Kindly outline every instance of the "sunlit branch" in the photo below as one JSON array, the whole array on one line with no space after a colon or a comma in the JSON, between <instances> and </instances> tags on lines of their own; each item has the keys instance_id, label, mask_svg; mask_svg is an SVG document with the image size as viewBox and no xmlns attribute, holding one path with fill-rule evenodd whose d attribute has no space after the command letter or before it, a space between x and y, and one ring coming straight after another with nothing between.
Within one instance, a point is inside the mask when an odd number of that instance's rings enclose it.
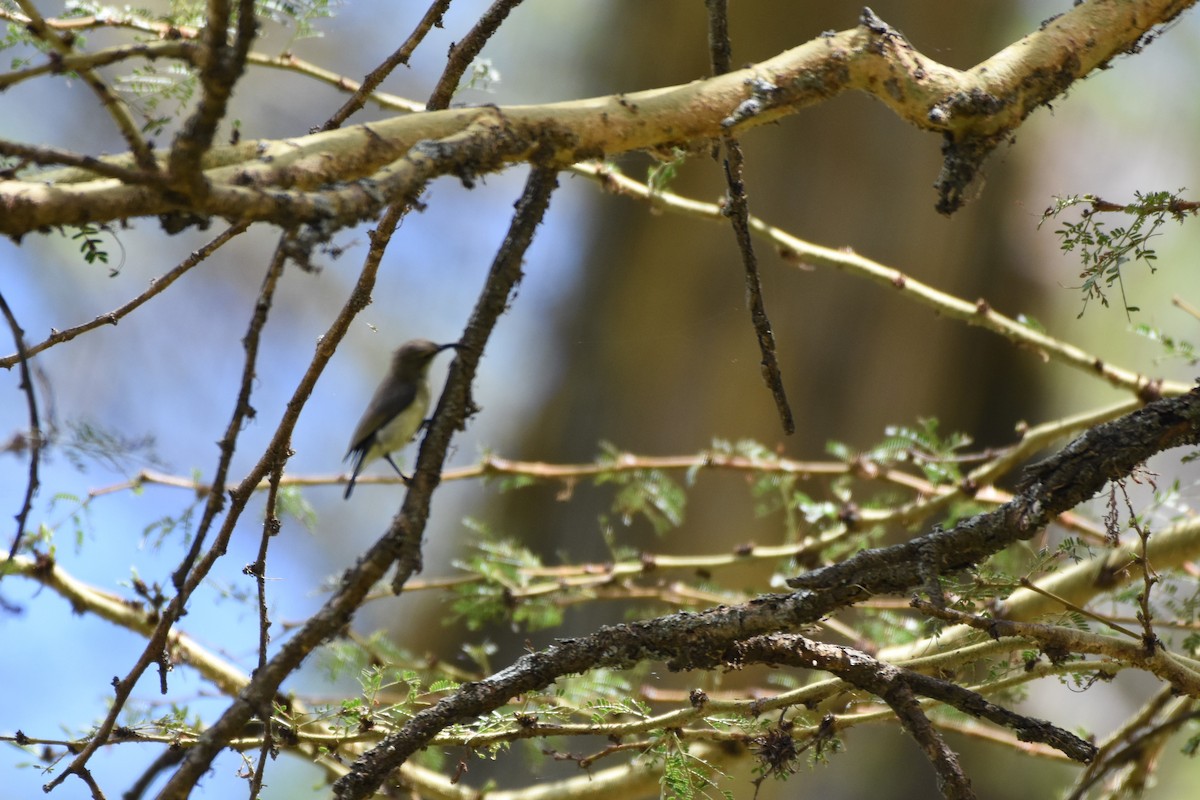
<instances>
[{"instance_id":1,"label":"sunlit branch","mask_svg":"<svg viewBox=\"0 0 1200 800\"><path fill-rule=\"evenodd\" d=\"M1113 365L1077 347L999 313L985 299L969 302L925 284L898 270L844 249L835 249L802 240L753 216L750 221L752 231L776 244L783 259L798 265L828 266L894 290L902 296L932 308L941 315L987 329L1004 337L1018 347L1099 377L1115 387L1133 392L1144 401L1160 396L1176 396L1192 388L1187 384L1150 378ZM572 171L597 179L611 191L649 201L656 208L714 221L724 221L721 206L690 199L667 191L655 191L645 184L620 174L603 163L574 164Z\"/></svg>"}]
</instances>

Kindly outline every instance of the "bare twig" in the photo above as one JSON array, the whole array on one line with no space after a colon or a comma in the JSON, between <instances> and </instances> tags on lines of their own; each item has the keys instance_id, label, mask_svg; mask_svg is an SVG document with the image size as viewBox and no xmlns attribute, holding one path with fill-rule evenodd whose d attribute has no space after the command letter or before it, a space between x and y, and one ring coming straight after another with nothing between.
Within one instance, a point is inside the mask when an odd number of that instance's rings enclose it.
<instances>
[{"instance_id":1,"label":"bare twig","mask_svg":"<svg viewBox=\"0 0 1200 800\"><path fill-rule=\"evenodd\" d=\"M161 682L165 685L165 666L163 658L171 628L186 611L188 600L223 552L234 523L240 514L240 506L228 514L224 525L207 555L196 563L207 534L225 505L225 478L236 449L236 444L246 419L253 413L249 401L257 368L258 346L284 262L278 253L270 264L243 342L246 356L238 398L224 437L219 443L220 452L213 485L220 488L209 495L191 547L172 576L177 592L163 611L146 647L124 679L115 681L113 703L93 738L62 772L45 786L48 792L70 775L79 773L99 747L106 743L125 704L141 676L151 664L159 664ZM241 506L250 498L248 493L240 501Z\"/></svg>"},{"instance_id":2,"label":"bare twig","mask_svg":"<svg viewBox=\"0 0 1200 800\"><path fill-rule=\"evenodd\" d=\"M915 740L933 766L942 796L948 800L973 800L976 796L957 756L924 713L909 684L901 680L882 698L896 714L903 727Z\"/></svg>"},{"instance_id":3,"label":"bare twig","mask_svg":"<svg viewBox=\"0 0 1200 800\"><path fill-rule=\"evenodd\" d=\"M245 357L238 395L224 435L218 443L220 455L213 479L213 489L207 497L205 508L188 553L172 575L174 586L182 593L189 577L189 573L203 546L206 536L215 520L224 508L226 478L239 436L247 421L254 414L250 401L255 383L262 332L265 327L275 293L283 273L285 258L281 250L277 250L271 260L255 305L255 310L242 341Z\"/></svg>"},{"instance_id":4,"label":"bare twig","mask_svg":"<svg viewBox=\"0 0 1200 800\"><path fill-rule=\"evenodd\" d=\"M266 593L267 556L271 540L279 533L281 526L278 511L280 482L286 461L286 453L274 453L277 460L270 473L265 517L260 537L259 549L255 561L245 568L244 572L253 576L256 586L258 618L258 657L257 670L266 667L270 637L270 623ZM276 752L274 709L270 701L265 701L257 712L263 727L263 735L256 765L250 780L250 800L258 799L264 785L265 770L270 756Z\"/></svg>"},{"instance_id":5,"label":"bare twig","mask_svg":"<svg viewBox=\"0 0 1200 800\"><path fill-rule=\"evenodd\" d=\"M354 90L352 95L324 125L321 130L332 130L338 128L354 113L359 110L372 95L385 78L398 66L402 64L407 65L410 57L429 31L434 27L441 27L443 16L450 4L451 0L434 0L414 30L401 45L382 63L368 74L360 85Z\"/></svg>"},{"instance_id":6,"label":"bare twig","mask_svg":"<svg viewBox=\"0 0 1200 800\"><path fill-rule=\"evenodd\" d=\"M22 161L21 167L31 164L50 166L64 165L84 170L91 175L114 178L130 185L150 184L159 182L160 178L156 175L139 168L133 169L91 156L44 145L33 146L12 142L0 141L0 154L15 157Z\"/></svg>"},{"instance_id":7,"label":"bare twig","mask_svg":"<svg viewBox=\"0 0 1200 800\"><path fill-rule=\"evenodd\" d=\"M795 432L795 422L786 394L776 354L776 341L765 307L757 256L754 250L749 224L749 212L744 180L744 153L737 138L728 132L722 138L726 154L724 169L728 190L723 211L731 222L745 274L746 299L750 307L751 319L762 359L761 364L763 379L773 396L785 434L790 435ZM730 72L731 50L728 29L728 15L727 0L706 0L709 13L709 46L714 76Z\"/></svg>"},{"instance_id":8,"label":"bare twig","mask_svg":"<svg viewBox=\"0 0 1200 800\"><path fill-rule=\"evenodd\" d=\"M137 166L146 173L157 173L158 167L149 144L142 136L125 103L104 81L94 69L84 66L77 73L96 95L113 119L133 154ZM63 36L49 26L45 19L30 0L17 0L18 5L28 18L27 28L31 31L61 56L67 56L72 53L75 35L70 33Z\"/></svg>"},{"instance_id":9,"label":"bare twig","mask_svg":"<svg viewBox=\"0 0 1200 800\"><path fill-rule=\"evenodd\" d=\"M446 66L427 103L427 109L431 111L448 108L451 99L458 86L463 74L487 42L495 33L511 11L520 4L522 0L495 0L492 4L481 16L469 32L451 48Z\"/></svg>"},{"instance_id":10,"label":"bare twig","mask_svg":"<svg viewBox=\"0 0 1200 800\"><path fill-rule=\"evenodd\" d=\"M815 265L828 266L870 281L936 310L939 314L987 329L1034 353L1099 377L1111 385L1134 393L1143 401L1186 393L1191 387L1186 383L1148 377L1111 364L1101 358L996 311L985 299L969 302L917 280L899 269L874 261L845 248L835 249L803 240L756 217L751 217L749 223L753 232L775 244L781 257L800 267ZM612 191L646 200L656 208L715 221L724 221L724 214L721 205L702 202L664 191L651 190L647 185L618 174L599 162L572 165L572 171L595 178Z\"/></svg>"},{"instance_id":11,"label":"bare twig","mask_svg":"<svg viewBox=\"0 0 1200 800\"><path fill-rule=\"evenodd\" d=\"M936 700L965 713L1014 730L1021 740L1046 743L1076 761L1089 762L1097 752L1093 745L1056 726L1010 711L992 703L976 692L950 682L884 662L854 648L819 642L797 635L776 635L753 638L739 644L723 656L732 664L749 663L782 664L804 669L816 669L829 672L851 685L877 696L893 708L901 718L906 718L889 699L897 686L904 686L911 693L905 704L911 703L913 694Z\"/></svg>"},{"instance_id":12,"label":"bare twig","mask_svg":"<svg viewBox=\"0 0 1200 800\"><path fill-rule=\"evenodd\" d=\"M0 74L0 90L39 76L58 74L65 71L79 71L113 64L132 59L174 58L189 63L194 62L196 49L194 42L170 40L155 43L142 42L111 47L88 53L73 53L49 59L43 64L16 71ZM46 20L48 25L54 21Z\"/></svg>"},{"instance_id":13,"label":"bare twig","mask_svg":"<svg viewBox=\"0 0 1200 800\"><path fill-rule=\"evenodd\" d=\"M249 223L240 223L229 228L202 247L194 251L181 263L165 274L153 280L147 290L114 310L101 315L90 321L61 331L54 331L49 337L28 349L28 355L36 355L58 344L69 341L80 335L105 325L115 325L133 311L169 287L180 277L194 267L206 260L218 249L233 238L247 230ZM0 368L9 368L19 360L18 354L0 357Z\"/></svg>"},{"instance_id":14,"label":"bare twig","mask_svg":"<svg viewBox=\"0 0 1200 800\"><path fill-rule=\"evenodd\" d=\"M32 499L39 486L39 478L38 474L42 444L42 435L32 373L29 367L28 359L30 355L24 343L24 333L4 296L0 291L0 309L11 331L17 351L21 378L19 386L26 398L29 420L29 432L27 438L30 455L29 474L21 509L15 516L17 527L8 555L10 561L19 550L28 517L32 507Z\"/></svg>"}]
</instances>

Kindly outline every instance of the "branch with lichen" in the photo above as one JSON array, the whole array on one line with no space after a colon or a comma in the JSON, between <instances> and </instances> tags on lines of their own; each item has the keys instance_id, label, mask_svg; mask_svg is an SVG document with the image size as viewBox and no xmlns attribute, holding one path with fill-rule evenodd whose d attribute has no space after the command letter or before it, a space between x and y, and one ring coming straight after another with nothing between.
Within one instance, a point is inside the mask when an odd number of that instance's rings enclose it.
<instances>
[{"instance_id":1,"label":"branch with lichen","mask_svg":"<svg viewBox=\"0 0 1200 800\"><path fill-rule=\"evenodd\" d=\"M938 180L938 209L948 214L958 209L986 157L1040 106L1060 96L1075 81L1143 43L1148 35L1193 4L1195 0L1151 0L1118 4L1094 0L1076 6L968 71L952 69L922 55L896 30L865 10L858 27L822 36L754 66L681 86L539 106L458 109L418 113L282 141L253 141L205 150L199 162L207 191L188 198L186 212L196 216L308 226L323 236L377 214L388 202L416 195L434 177L450 174L466 180L535 158L569 163L633 151L700 143L776 121L851 89L871 94L914 126L943 136L943 168ZM77 171L39 174L34 180L0 180L0 232L15 238L42 228L87 220L96 223L179 211L179 197L161 187L130 186ZM473 144L466 155L453 146L465 137ZM171 154L158 154L153 164L167 164ZM171 152L193 145L181 138Z\"/></svg>"}]
</instances>

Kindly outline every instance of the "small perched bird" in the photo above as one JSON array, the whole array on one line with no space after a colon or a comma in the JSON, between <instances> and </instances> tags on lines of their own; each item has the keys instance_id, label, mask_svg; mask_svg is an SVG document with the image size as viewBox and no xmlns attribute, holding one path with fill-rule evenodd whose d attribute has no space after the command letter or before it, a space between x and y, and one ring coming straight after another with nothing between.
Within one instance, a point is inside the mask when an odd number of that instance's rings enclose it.
<instances>
[{"instance_id":1,"label":"small perched bird","mask_svg":"<svg viewBox=\"0 0 1200 800\"><path fill-rule=\"evenodd\" d=\"M388 461L404 481L409 480L391 458L391 453L402 448L412 440L422 425L429 407L431 391L428 379L428 371L435 355L447 349L460 347L458 343L440 345L425 339L415 339L404 344L394 352L389 370L375 392L353 434L344 460L353 458L353 469L344 497L349 498L362 467L382 457Z\"/></svg>"}]
</instances>

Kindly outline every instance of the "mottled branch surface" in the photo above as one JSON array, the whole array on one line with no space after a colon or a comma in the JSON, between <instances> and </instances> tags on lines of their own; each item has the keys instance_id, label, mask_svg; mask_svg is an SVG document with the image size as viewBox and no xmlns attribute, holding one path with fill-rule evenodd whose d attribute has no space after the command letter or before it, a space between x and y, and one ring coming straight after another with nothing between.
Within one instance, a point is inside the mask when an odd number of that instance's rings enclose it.
<instances>
[{"instance_id":1,"label":"mottled branch surface","mask_svg":"<svg viewBox=\"0 0 1200 800\"><path fill-rule=\"evenodd\" d=\"M974 179L983 160L1038 107L1060 96L1075 82L1118 56L1142 46L1155 30L1194 4L1195 0L1093 0L1073 8L969 70L952 69L921 54L896 30L865 9L858 27L824 35L752 67L675 87L537 106L470 108L407 114L383 121L276 141L252 141L208 150L200 161L207 189L184 196L142 169L139 183L126 183L77 167L0 182L0 232L15 238L48 227L181 213L239 221L268 221L285 227L312 226L325 235L373 216L391 201L415 195L431 179L448 173L467 179L537 157L561 163L708 141L784 118L851 89L871 94L917 128L942 134L944 163L937 181L939 210L949 214L962 205L964 189ZM61 163L52 152L32 159L25 144L22 157L43 164ZM105 160L136 169L133 156ZM172 163L173 153L158 153L159 164ZM0 140L0 154L13 151Z\"/></svg>"}]
</instances>

